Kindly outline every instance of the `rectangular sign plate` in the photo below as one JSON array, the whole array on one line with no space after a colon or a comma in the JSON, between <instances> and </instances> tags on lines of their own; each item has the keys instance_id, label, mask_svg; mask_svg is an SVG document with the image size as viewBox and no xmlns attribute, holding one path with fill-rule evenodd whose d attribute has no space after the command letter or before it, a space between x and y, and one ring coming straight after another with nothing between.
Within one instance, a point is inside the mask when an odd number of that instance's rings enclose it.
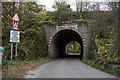
<instances>
[{"instance_id":1,"label":"rectangular sign plate","mask_svg":"<svg viewBox=\"0 0 120 80\"><path fill-rule=\"evenodd\" d=\"M20 32L18 31L10 30L10 42L17 42L17 44L20 40Z\"/></svg>"}]
</instances>

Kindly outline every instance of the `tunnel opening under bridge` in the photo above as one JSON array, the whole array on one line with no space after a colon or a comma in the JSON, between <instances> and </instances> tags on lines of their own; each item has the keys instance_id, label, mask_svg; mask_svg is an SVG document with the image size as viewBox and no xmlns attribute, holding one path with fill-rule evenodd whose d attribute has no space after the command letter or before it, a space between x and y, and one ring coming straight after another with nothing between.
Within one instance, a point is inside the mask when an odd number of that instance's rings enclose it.
<instances>
[{"instance_id":1,"label":"tunnel opening under bridge","mask_svg":"<svg viewBox=\"0 0 120 80\"><path fill-rule=\"evenodd\" d=\"M67 46L69 42L75 41L79 43L81 47L81 51L80 49L81 52L79 56L79 58L83 58L83 42L82 37L77 31L69 29L66 29L59 31L53 35L55 36L52 37L51 44L51 45L49 49L50 49L49 54L49 56L56 58L65 57L69 55L66 55L66 46Z\"/></svg>"}]
</instances>

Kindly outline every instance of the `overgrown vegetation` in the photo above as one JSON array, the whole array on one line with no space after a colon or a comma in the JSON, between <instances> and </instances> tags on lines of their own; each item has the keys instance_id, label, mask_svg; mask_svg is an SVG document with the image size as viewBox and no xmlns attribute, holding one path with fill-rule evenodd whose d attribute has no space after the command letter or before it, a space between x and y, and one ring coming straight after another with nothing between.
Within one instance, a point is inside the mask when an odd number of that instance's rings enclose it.
<instances>
[{"instance_id":1,"label":"overgrown vegetation","mask_svg":"<svg viewBox=\"0 0 120 80\"><path fill-rule=\"evenodd\" d=\"M118 34L117 19L116 21L117 16L114 11L108 11L110 12L105 12L97 13L99 12L94 13L94 12L90 14L94 14L94 18L92 15L91 18L92 18L96 21L94 23L93 21L92 27L93 25L94 35L94 44L93 49L94 47L94 52L90 52L92 53L92 56L89 56L92 58L89 58L95 60L99 61L102 61L103 64L110 64L108 63L115 64L113 63L118 64L120 64L120 55L118 51L119 49L118 38ZM94 54L94 58L93 56ZM98 48L95 48L96 47Z\"/></svg>"},{"instance_id":2,"label":"overgrown vegetation","mask_svg":"<svg viewBox=\"0 0 120 80\"><path fill-rule=\"evenodd\" d=\"M18 3L10 2L5 2L1 5L3 5L2 19L3 23L2 27L3 33L3 38L2 36L3 42L3 46L5 47L5 51L3 57L3 59L7 59L10 60L10 51L11 53L10 49L11 45L9 41L9 35L10 29L12 26L12 21L11 19L15 13L19 13L18 14L20 18L21 22L19 22L20 34L20 43L18 45L18 52L17 59L20 60L30 60L37 59L39 57L45 57L47 53L47 51L46 38L44 30L43 25L38 22L43 21L44 17L39 15L45 15L41 13L44 12L43 7L44 6L40 5L38 7L37 3L33 2L27 3L28 2L23 3L19 3L19 6ZM13 60L17 58L16 57L14 53L13 56ZM15 46L14 44L14 48L15 50ZM15 53L15 51L12 52Z\"/></svg>"},{"instance_id":3,"label":"overgrown vegetation","mask_svg":"<svg viewBox=\"0 0 120 80\"><path fill-rule=\"evenodd\" d=\"M109 66L106 66L102 64L92 60L86 59L82 59L82 61L89 65L93 67L101 70L114 75L120 77L120 69L115 67L114 68L108 65Z\"/></svg>"},{"instance_id":4,"label":"overgrown vegetation","mask_svg":"<svg viewBox=\"0 0 120 80\"><path fill-rule=\"evenodd\" d=\"M94 34L91 34L95 36L93 38L90 42L91 44L89 58L88 60L83 60L86 62L90 65L96 66L97 64L98 68L99 69L103 69L101 70L107 71L114 74L118 76L120 76L120 71L119 67L120 63L120 48L119 41L120 43L119 38L120 38L119 34L120 30L119 25L120 27L119 22L120 16L118 15L120 11L120 1L119 3L117 2L113 2L109 3L91 3L93 4L87 3L83 3L80 5L78 5L78 7L80 6L84 6L79 10L83 10L82 13L85 13L84 16L85 17L89 20L92 20L91 24L92 28ZM107 11L103 10L104 11L100 10L100 5L104 4L102 5L108 5L109 7ZM88 6L91 6L91 8L88 8Z\"/></svg>"},{"instance_id":5,"label":"overgrown vegetation","mask_svg":"<svg viewBox=\"0 0 120 80\"><path fill-rule=\"evenodd\" d=\"M71 41L73 42L69 42L67 45L67 54L71 54L69 53L73 54L77 54L75 53L80 54L81 54L81 47L79 43L75 41Z\"/></svg>"}]
</instances>

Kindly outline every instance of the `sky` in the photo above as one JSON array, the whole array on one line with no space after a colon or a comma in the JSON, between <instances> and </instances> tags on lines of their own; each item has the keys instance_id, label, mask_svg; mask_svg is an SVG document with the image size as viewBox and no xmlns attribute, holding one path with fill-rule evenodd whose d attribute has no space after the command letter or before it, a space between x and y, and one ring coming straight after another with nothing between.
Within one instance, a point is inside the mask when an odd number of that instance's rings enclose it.
<instances>
[{"instance_id":1,"label":"sky","mask_svg":"<svg viewBox=\"0 0 120 80\"><path fill-rule=\"evenodd\" d=\"M74 12L76 10L76 0L38 0L38 4L42 4L45 5L45 8L47 11L54 11L55 9L52 8L53 5L55 4L55 1L66 1L68 4L70 4L70 6ZM104 4L106 2L105 0L91 0L91 2L103 2L104 1L104 3L100 6L100 9L102 9L102 10L108 10L108 6ZM77 0L79 2L79 1L83 1L83 0ZM84 1L87 2L87 0ZM90 0L89 0L90 1ZM108 1L108 0L107 1ZM110 0L109 1L110 1ZM112 1L112 0L111 1Z\"/></svg>"},{"instance_id":2,"label":"sky","mask_svg":"<svg viewBox=\"0 0 120 80\"><path fill-rule=\"evenodd\" d=\"M42 4L46 6L46 10L48 10L48 11L54 11L54 9L52 7L55 4L55 1L60 1L60 0L38 0L39 3L38 4ZM76 0L66 0L66 2L71 5L71 7L73 10L76 10L75 4L76 5L76 2L75 2ZM63 0L62 0L63 1ZM65 0L64 1L65 1Z\"/></svg>"}]
</instances>

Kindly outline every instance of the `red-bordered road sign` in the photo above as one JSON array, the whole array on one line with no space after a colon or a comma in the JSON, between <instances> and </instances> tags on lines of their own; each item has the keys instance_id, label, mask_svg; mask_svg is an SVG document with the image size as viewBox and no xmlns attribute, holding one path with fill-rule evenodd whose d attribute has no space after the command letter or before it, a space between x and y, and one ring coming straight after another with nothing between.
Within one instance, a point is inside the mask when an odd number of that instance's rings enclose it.
<instances>
[{"instance_id":1,"label":"red-bordered road sign","mask_svg":"<svg viewBox=\"0 0 120 80\"><path fill-rule=\"evenodd\" d=\"M13 16L12 20L15 21L20 22L20 20L17 13Z\"/></svg>"},{"instance_id":2,"label":"red-bordered road sign","mask_svg":"<svg viewBox=\"0 0 120 80\"><path fill-rule=\"evenodd\" d=\"M11 30L13 30L20 31L20 30L16 22L15 22L11 28Z\"/></svg>"},{"instance_id":3,"label":"red-bordered road sign","mask_svg":"<svg viewBox=\"0 0 120 80\"><path fill-rule=\"evenodd\" d=\"M64 28L69 29L69 26L66 24L64 27Z\"/></svg>"}]
</instances>

